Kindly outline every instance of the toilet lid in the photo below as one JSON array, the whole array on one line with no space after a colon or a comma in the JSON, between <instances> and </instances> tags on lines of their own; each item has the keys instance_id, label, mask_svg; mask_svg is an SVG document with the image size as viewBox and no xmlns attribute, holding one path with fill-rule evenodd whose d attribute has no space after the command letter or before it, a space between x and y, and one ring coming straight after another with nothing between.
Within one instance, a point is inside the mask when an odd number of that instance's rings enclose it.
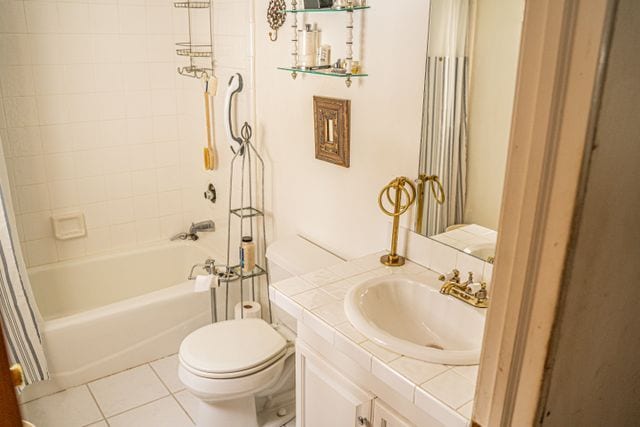
<instances>
[{"instance_id":1,"label":"toilet lid","mask_svg":"<svg viewBox=\"0 0 640 427\"><path fill-rule=\"evenodd\" d=\"M208 374L223 374L250 370L282 355L286 348L286 340L267 323L261 319L242 319L225 321L205 326L193 332L184 339L180 347L179 354L181 361L193 370Z\"/></svg>"}]
</instances>

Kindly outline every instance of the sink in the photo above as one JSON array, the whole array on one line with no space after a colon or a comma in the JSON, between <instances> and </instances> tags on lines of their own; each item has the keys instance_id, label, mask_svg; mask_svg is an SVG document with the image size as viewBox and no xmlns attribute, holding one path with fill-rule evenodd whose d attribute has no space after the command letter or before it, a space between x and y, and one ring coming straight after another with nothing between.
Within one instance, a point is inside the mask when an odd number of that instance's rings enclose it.
<instances>
[{"instance_id":1,"label":"sink","mask_svg":"<svg viewBox=\"0 0 640 427\"><path fill-rule=\"evenodd\" d=\"M391 275L367 280L350 288L344 302L345 311L349 320L355 328L371 341L389 350L413 358L433 363L456 365L473 365L479 363L486 309L478 309L453 298L439 293L439 283L426 283L417 278L411 276Z\"/></svg>"},{"instance_id":2,"label":"sink","mask_svg":"<svg viewBox=\"0 0 640 427\"><path fill-rule=\"evenodd\" d=\"M482 243L468 246L463 249L464 252L482 259L486 260L495 256L495 243Z\"/></svg>"}]
</instances>

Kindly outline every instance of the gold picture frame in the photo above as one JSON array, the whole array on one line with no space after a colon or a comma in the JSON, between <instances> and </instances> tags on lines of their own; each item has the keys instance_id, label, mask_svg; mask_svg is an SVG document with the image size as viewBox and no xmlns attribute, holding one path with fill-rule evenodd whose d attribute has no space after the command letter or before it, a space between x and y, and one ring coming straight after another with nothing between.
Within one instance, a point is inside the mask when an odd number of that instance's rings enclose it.
<instances>
[{"instance_id":1,"label":"gold picture frame","mask_svg":"<svg viewBox=\"0 0 640 427\"><path fill-rule=\"evenodd\" d=\"M350 100L313 96L314 110L315 152L315 158L344 167L350 168Z\"/></svg>"}]
</instances>

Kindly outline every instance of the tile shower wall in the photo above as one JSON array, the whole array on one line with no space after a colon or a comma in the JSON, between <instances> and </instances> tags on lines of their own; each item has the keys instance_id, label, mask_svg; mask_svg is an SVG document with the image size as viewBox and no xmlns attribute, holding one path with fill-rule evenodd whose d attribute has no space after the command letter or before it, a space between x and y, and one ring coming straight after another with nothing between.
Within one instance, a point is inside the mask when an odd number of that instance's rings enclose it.
<instances>
[{"instance_id":1,"label":"tile shower wall","mask_svg":"<svg viewBox=\"0 0 640 427\"><path fill-rule=\"evenodd\" d=\"M222 216L222 206L209 204L201 198L206 182L225 183L228 175L224 169L211 173L202 172L202 146L206 142L201 82L176 75L176 67L185 63L175 53L174 42L184 40L188 28L185 9L174 9L171 1L117 0L77 1L0 1L0 137L3 143L19 230L28 265L32 266L125 248L130 248L165 239L184 229L192 221ZM231 72L248 70L247 1L218 1L216 5L215 34L221 80ZM50 218L54 213L81 212L85 215L88 233L84 238L62 241L54 239ZM215 103L219 114L222 109L220 95ZM221 153L221 165L229 156Z\"/></svg>"}]
</instances>

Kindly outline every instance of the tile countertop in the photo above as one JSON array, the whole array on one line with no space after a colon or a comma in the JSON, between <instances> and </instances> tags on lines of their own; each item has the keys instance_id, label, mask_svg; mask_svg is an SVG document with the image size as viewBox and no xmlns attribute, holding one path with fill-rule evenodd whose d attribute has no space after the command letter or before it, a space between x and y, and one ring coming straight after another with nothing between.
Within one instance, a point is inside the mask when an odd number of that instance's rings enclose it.
<instances>
[{"instance_id":1,"label":"tile countertop","mask_svg":"<svg viewBox=\"0 0 640 427\"><path fill-rule=\"evenodd\" d=\"M443 424L467 425L471 416L478 366L452 366L425 362L403 356L383 348L368 340L351 325L346 316L343 306L345 295L350 287L370 278L393 274L406 274L417 275L422 282L439 287L438 273L409 261L403 267L385 267L379 263L381 252L338 264L298 277L294 277L272 284L270 294L272 302L311 329L372 374L389 385L397 392L427 413L433 415L434 405L441 408Z\"/></svg>"}]
</instances>

